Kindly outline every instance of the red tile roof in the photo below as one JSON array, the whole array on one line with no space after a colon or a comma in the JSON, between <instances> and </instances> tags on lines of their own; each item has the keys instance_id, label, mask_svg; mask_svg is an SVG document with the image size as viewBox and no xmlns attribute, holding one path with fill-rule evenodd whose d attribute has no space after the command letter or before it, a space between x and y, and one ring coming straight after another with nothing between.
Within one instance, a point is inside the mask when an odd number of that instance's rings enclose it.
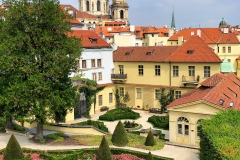
<instances>
[{"instance_id":1,"label":"red tile roof","mask_svg":"<svg viewBox=\"0 0 240 160\"><path fill-rule=\"evenodd\" d=\"M229 105L231 101L234 105L235 110L236 109L240 109L240 103L239 99L240 95L240 79L233 73L231 73L227 76L220 73L217 73L202 83L200 87L192 91L186 93L182 95L182 97L173 101L172 103L167 106L167 108L173 108L183 104L186 104L194 102L203 101L203 103L210 103L214 105L216 105L223 108L229 108L230 106ZM223 104L220 103L220 99L224 100Z\"/></svg>"},{"instance_id":2,"label":"red tile roof","mask_svg":"<svg viewBox=\"0 0 240 160\"><path fill-rule=\"evenodd\" d=\"M74 30L73 32L68 35L73 36L74 36L83 40L81 42L84 48L110 48L111 46L95 33L93 31L87 30ZM92 44L91 39L93 39L97 41L97 43L93 43Z\"/></svg>"},{"instance_id":3,"label":"red tile roof","mask_svg":"<svg viewBox=\"0 0 240 160\"><path fill-rule=\"evenodd\" d=\"M185 40L187 40L193 35L197 35L197 32L200 32L200 36L202 40L203 39L205 43L210 44L224 43L231 44L229 43L235 44L239 44L239 41L237 37L236 36L235 31L233 34L231 30L230 29L228 33L223 33L222 29L220 28L192 28L188 29L185 29L181 30L175 34L171 37L170 36L169 41L177 41L179 36L183 36L184 41Z\"/></svg>"},{"instance_id":4,"label":"red tile roof","mask_svg":"<svg viewBox=\"0 0 240 160\"><path fill-rule=\"evenodd\" d=\"M239 60L240 60L240 56L236 59Z\"/></svg>"},{"instance_id":5,"label":"red tile roof","mask_svg":"<svg viewBox=\"0 0 240 160\"><path fill-rule=\"evenodd\" d=\"M209 63L207 62L214 63L220 63L222 62L220 58L213 52L211 48L206 45L198 36L192 36L190 39L181 46L148 46L126 47L119 47L113 54L113 61L118 62L184 62L192 62L196 63L200 62ZM193 50L193 54L187 54L188 50Z\"/></svg>"},{"instance_id":6,"label":"red tile roof","mask_svg":"<svg viewBox=\"0 0 240 160\"><path fill-rule=\"evenodd\" d=\"M191 36L189 40L187 41L172 54L166 59L166 61L175 62L214 62L219 63L223 62L221 60L213 51L200 37L196 36ZM188 52L192 52L190 51L194 52L192 54L188 54Z\"/></svg>"}]
</instances>

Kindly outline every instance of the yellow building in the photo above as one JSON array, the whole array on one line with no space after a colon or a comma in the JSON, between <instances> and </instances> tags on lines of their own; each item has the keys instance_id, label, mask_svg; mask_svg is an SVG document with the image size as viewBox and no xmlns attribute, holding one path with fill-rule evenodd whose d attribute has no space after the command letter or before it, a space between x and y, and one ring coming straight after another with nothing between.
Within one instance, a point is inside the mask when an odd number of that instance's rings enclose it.
<instances>
[{"instance_id":1,"label":"yellow building","mask_svg":"<svg viewBox=\"0 0 240 160\"><path fill-rule=\"evenodd\" d=\"M217 55L197 36L193 36L181 46L155 46L133 47L119 47L118 50L113 53L114 68L114 74L112 74L112 80L119 89L121 94L128 92L131 99L127 104L128 106L137 107L160 108L159 100L160 94L160 88L174 89L175 93L175 99L180 98L182 94L197 87L199 83L210 77L212 75L220 72L220 65L221 61Z\"/></svg>"},{"instance_id":2,"label":"yellow building","mask_svg":"<svg viewBox=\"0 0 240 160\"><path fill-rule=\"evenodd\" d=\"M236 60L239 56L240 47L240 43L238 37L236 36L240 33L236 30L237 29L225 27L227 28L193 28L185 29L181 30L172 36L168 39L168 45L171 46L179 46L181 45L192 36L199 36L207 45L213 49L213 50L219 57L222 61L223 60L225 56L227 60L232 63L235 70L237 70L237 62ZM240 74L237 75L240 76Z\"/></svg>"},{"instance_id":3,"label":"yellow building","mask_svg":"<svg viewBox=\"0 0 240 160\"><path fill-rule=\"evenodd\" d=\"M213 115L220 111L225 110L231 108L239 109L240 105L239 97L240 93L240 79L233 73L225 75L218 73L201 83L201 86L194 90L184 94L181 98L177 99L167 106L168 111L169 115L169 141L172 143L183 144L181 145L199 146L200 139L199 138L199 128L198 123L203 119L209 118Z\"/></svg>"}]
</instances>

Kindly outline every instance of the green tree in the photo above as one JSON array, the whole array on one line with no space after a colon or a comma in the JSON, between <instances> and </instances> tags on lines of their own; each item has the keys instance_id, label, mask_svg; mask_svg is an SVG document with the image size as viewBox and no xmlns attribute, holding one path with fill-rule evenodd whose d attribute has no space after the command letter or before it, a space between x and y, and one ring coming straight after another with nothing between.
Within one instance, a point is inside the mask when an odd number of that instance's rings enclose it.
<instances>
[{"instance_id":1,"label":"green tree","mask_svg":"<svg viewBox=\"0 0 240 160\"><path fill-rule=\"evenodd\" d=\"M145 141L145 145L148 146L154 146L155 144L154 136L153 135L151 130L150 130Z\"/></svg>"},{"instance_id":2,"label":"green tree","mask_svg":"<svg viewBox=\"0 0 240 160\"><path fill-rule=\"evenodd\" d=\"M76 92L76 88L72 87L72 83L69 75L73 72L77 71L76 59L80 57L81 53L81 47L80 40L71 35L71 29L69 23L72 17L65 12L60 8L58 0L46 0L42 1L38 0L10 0L11 4L8 10L1 12L4 19L0 25L1 32L0 37L2 40L0 43L0 64L1 72L5 79L9 79L9 83L3 89L5 94L3 98L6 109L13 104L11 108L4 111L5 116L8 114L13 117L18 117L27 110L26 116L31 116L37 123L36 139L43 139L43 124L46 124L48 120L52 119L58 122L64 121L68 110L70 110L77 104ZM3 4L9 3L9 0L3 0Z\"/></svg>"},{"instance_id":3,"label":"green tree","mask_svg":"<svg viewBox=\"0 0 240 160\"><path fill-rule=\"evenodd\" d=\"M112 157L110 149L107 141L104 135L103 137L97 153L96 160L112 160Z\"/></svg>"},{"instance_id":4,"label":"green tree","mask_svg":"<svg viewBox=\"0 0 240 160\"><path fill-rule=\"evenodd\" d=\"M121 121L119 121L113 133L111 141L112 141L113 145L121 147L126 145L128 142L128 137L125 129Z\"/></svg>"},{"instance_id":5,"label":"green tree","mask_svg":"<svg viewBox=\"0 0 240 160\"><path fill-rule=\"evenodd\" d=\"M166 111L166 106L170 104L174 99L174 90L170 89L170 90L166 95L165 92L165 88L161 88L160 97L159 101L161 105L161 108L162 112Z\"/></svg>"},{"instance_id":6,"label":"green tree","mask_svg":"<svg viewBox=\"0 0 240 160\"><path fill-rule=\"evenodd\" d=\"M124 103L128 102L129 100L130 102L130 97L127 91L126 94L122 95L119 93L119 89L118 88L114 90L113 89L113 94L114 92L116 106L117 108L125 106L124 105Z\"/></svg>"},{"instance_id":7,"label":"green tree","mask_svg":"<svg viewBox=\"0 0 240 160\"><path fill-rule=\"evenodd\" d=\"M23 158L23 153L21 148L18 142L13 134L12 134L9 140L5 150L4 152L4 156L3 160L10 160L19 159Z\"/></svg>"},{"instance_id":8,"label":"green tree","mask_svg":"<svg viewBox=\"0 0 240 160\"><path fill-rule=\"evenodd\" d=\"M153 160L153 158L151 152L149 150L148 156L147 154L146 160Z\"/></svg>"}]
</instances>

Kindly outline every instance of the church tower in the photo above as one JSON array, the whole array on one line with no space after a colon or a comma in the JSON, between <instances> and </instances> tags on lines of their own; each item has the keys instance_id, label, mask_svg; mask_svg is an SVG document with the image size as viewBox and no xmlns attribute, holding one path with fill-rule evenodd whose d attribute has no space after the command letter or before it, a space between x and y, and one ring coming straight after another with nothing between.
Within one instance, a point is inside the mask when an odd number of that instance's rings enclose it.
<instances>
[{"instance_id":1,"label":"church tower","mask_svg":"<svg viewBox=\"0 0 240 160\"><path fill-rule=\"evenodd\" d=\"M127 3L126 4L126 0L112 0L111 10L111 14L114 21L119 20L129 21L128 20L128 11L129 7Z\"/></svg>"},{"instance_id":2,"label":"church tower","mask_svg":"<svg viewBox=\"0 0 240 160\"><path fill-rule=\"evenodd\" d=\"M79 0L79 11L86 12L90 14L98 16L103 15L108 15L109 11L109 0Z\"/></svg>"}]
</instances>

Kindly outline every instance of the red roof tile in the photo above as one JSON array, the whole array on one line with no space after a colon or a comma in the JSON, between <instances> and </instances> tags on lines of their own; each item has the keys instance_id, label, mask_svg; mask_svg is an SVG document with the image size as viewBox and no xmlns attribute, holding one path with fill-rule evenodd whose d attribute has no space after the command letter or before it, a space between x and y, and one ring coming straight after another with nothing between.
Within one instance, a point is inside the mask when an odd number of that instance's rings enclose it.
<instances>
[{"instance_id":1,"label":"red roof tile","mask_svg":"<svg viewBox=\"0 0 240 160\"><path fill-rule=\"evenodd\" d=\"M83 40L81 42L84 48L110 48L111 46L101 38L95 33L89 30L74 30L73 32L68 35L74 36ZM92 39L96 40L97 43L92 43L91 40Z\"/></svg>"},{"instance_id":2,"label":"red roof tile","mask_svg":"<svg viewBox=\"0 0 240 160\"><path fill-rule=\"evenodd\" d=\"M239 60L240 60L240 56L236 59Z\"/></svg>"},{"instance_id":3,"label":"red roof tile","mask_svg":"<svg viewBox=\"0 0 240 160\"><path fill-rule=\"evenodd\" d=\"M191 36L189 40L187 41L172 54L166 60L166 61L177 62L214 62L219 63L223 62L221 60L213 51L200 37L196 36ZM194 53L189 53L192 52Z\"/></svg>"},{"instance_id":4,"label":"red roof tile","mask_svg":"<svg viewBox=\"0 0 240 160\"><path fill-rule=\"evenodd\" d=\"M227 76L224 75L220 73L217 73L202 83L200 87L192 91L186 93L182 95L182 97L173 101L172 103L167 106L167 108L173 108L178 106L184 104L200 101L201 100L206 103L210 103L214 105L216 105L223 108L229 108L230 106L229 105L231 101L234 105L235 110L236 109L240 109L240 103L239 99L240 93L240 79L233 73L231 73ZM224 101L221 105L220 100L221 99Z\"/></svg>"}]
</instances>

